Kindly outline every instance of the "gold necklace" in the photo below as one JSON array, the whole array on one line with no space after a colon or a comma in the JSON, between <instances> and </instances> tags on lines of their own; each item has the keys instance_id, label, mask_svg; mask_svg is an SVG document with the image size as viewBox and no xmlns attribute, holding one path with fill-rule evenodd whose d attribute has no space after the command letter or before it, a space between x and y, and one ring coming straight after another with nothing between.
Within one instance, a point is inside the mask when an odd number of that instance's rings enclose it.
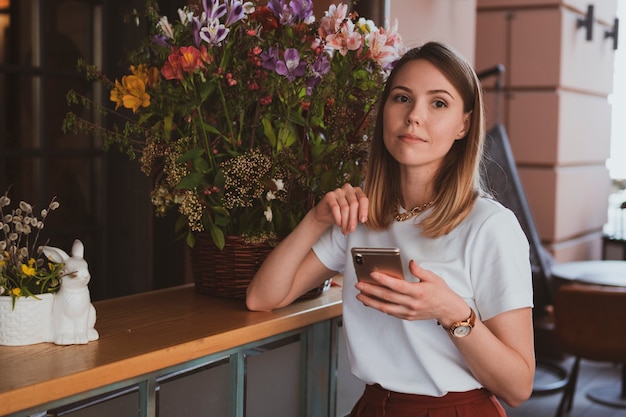
<instances>
[{"instance_id":1,"label":"gold necklace","mask_svg":"<svg viewBox=\"0 0 626 417\"><path fill-rule=\"evenodd\" d=\"M394 217L396 221L401 222L408 220L416 216L420 213L434 204L434 200L423 204L419 206L416 206L409 210L403 213L398 212L397 207L394 213Z\"/></svg>"}]
</instances>

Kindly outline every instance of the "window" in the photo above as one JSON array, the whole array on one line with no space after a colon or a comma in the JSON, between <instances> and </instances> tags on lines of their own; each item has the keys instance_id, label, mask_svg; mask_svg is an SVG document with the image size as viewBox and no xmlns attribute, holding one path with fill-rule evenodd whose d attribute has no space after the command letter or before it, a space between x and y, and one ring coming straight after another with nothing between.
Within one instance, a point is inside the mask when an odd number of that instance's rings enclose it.
<instances>
[{"instance_id":1,"label":"window","mask_svg":"<svg viewBox=\"0 0 626 417\"><path fill-rule=\"evenodd\" d=\"M133 46L137 31L122 20L129 10L145 6L145 0L0 0L0 100L3 104L0 108L0 195L11 186L10 197L32 203L39 209L44 208L55 195L62 207L46 220L45 236L51 244L70 252L74 238L82 239L92 278L90 285L92 299L108 298L184 283L183 243L174 239L172 219L155 219L149 199L149 181L124 154L103 151L98 143L91 138L62 132L62 122L69 109L65 97L71 88L97 99L108 100L108 93L96 84L87 83L76 69L77 59L81 58L104 69L107 63L119 70L120 57Z\"/></svg>"}]
</instances>

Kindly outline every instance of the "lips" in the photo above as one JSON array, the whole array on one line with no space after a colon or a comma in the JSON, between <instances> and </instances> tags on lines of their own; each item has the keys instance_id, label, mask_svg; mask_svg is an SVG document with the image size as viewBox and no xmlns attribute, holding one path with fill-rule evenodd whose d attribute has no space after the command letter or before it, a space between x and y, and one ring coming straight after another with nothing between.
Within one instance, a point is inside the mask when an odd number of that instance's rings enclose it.
<instances>
[{"instance_id":1,"label":"lips","mask_svg":"<svg viewBox=\"0 0 626 417\"><path fill-rule=\"evenodd\" d=\"M426 142L426 140L416 135L406 133L398 136L399 139L406 142Z\"/></svg>"}]
</instances>

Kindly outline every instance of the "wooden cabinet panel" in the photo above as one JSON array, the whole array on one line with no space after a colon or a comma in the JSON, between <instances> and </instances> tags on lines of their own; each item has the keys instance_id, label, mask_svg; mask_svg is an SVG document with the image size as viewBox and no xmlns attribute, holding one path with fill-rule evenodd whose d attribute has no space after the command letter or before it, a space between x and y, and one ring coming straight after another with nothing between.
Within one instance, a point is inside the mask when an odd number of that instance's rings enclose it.
<instances>
[{"instance_id":1,"label":"wooden cabinet panel","mask_svg":"<svg viewBox=\"0 0 626 417\"><path fill-rule=\"evenodd\" d=\"M198 371L190 371L186 374L179 375L159 384L158 405L158 417L200 417L205 416L207 410L211 410L211 415L217 417L229 415L230 401L230 391L232 384L230 377L231 369L227 363L220 363Z\"/></svg>"}]
</instances>

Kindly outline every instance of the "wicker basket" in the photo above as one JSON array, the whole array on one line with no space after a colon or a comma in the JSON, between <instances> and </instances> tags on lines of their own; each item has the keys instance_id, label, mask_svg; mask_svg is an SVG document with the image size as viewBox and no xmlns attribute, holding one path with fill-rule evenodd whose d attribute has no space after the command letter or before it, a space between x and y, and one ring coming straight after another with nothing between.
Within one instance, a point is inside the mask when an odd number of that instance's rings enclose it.
<instances>
[{"instance_id":1,"label":"wicker basket","mask_svg":"<svg viewBox=\"0 0 626 417\"><path fill-rule=\"evenodd\" d=\"M217 249L208 234L198 234L195 245L191 252L191 263L196 291L203 294L227 298L245 299L247 287L254 275L273 248L270 244L248 244L240 237L227 235L224 250ZM324 285L305 294L302 298L310 298L320 295L327 285Z\"/></svg>"}]
</instances>

